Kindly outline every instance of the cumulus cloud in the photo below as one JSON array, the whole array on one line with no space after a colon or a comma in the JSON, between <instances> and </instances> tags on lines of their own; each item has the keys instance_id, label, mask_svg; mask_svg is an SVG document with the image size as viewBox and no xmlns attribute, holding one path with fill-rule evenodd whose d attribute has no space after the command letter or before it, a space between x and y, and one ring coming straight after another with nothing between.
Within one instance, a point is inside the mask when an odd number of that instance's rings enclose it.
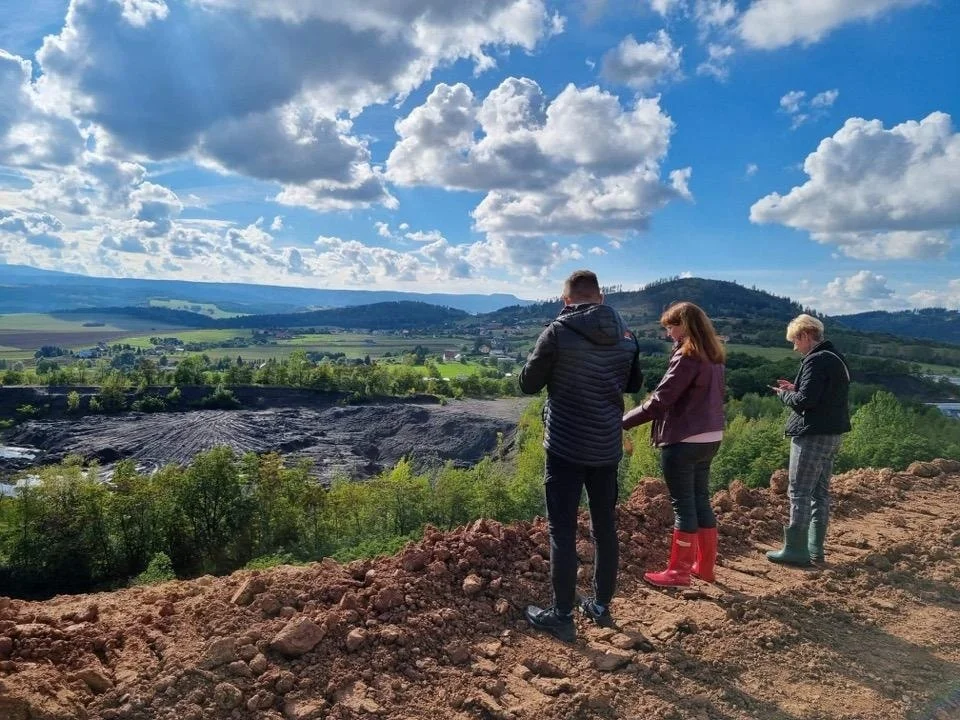
<instances>
[{"instance_id":1,"label":"cumulus cloud","mask_svg":"<svg viewBox=\"0 0 960 720\"><path fill-rule=\"evenodd\" d=\"M7 250L11 243L25 243L53 250L57 250L64 247L66 243L60 235L64 228L63 223L56 217L48 213L40 212L31 212L9 211L0 210L0 238L6 240Z\"/></svg>"},{"instance_id":2,"label":"cumulus cloud","mask_svg":"<svg viewBox=\"0 0 960 720\"><path fill-rule=\"evenodd\" d=\"M31 62L0 49L0 98L4 98L0 106L0 164L31 169L70 165L83 149L83 139L74 121L47 108L32 79L33 67Z\"/></svg>"},{"instance_id":3,"label":"cumulus cloud","mask_svg":"<svg viewBox=\"0 0 960 720\"><path fill-rule=\"evenodd\" d=\"M790 91L781 97L779 103L780 111L792 117L791 129L795 129L806 122L820 118L826 115L828 110L834 103L839 95L839 89L830 89L817 94L808 100L806 91L798 90Z\"/></svg>"},{"instance_id":4,"label":"cumulus cloud","mask_svg":"<svg viewBox=\"0 0 960 720\"><path fill-rule=\"evenodd\" d=\"M943 288L926 288L910 295L908 299L912 307L944 307L950 309L960 309L960 277L948 281Z\"/></svg>"},{"instance_id":5,"label":"cumulus cloud","mask_svg":"<svg viewBox=\"0 0 960 720\"><path fill-rule=\"evenodd\" d=\"M607 52L602 61L602 76L611 82L627 85L638 90L647 90L662 81L677 77L680 71L682 48L675 47L666 31L660 29L649 42L638 43L632 35L628 35L617 47Z\"/></svg>"},{"instance_id":6,"label":"cumulus cloud","mask_svg":"<svg viewBox=\"0 0 960 720\"><path fill-rule=\"evenodd\" d=\"M550 15L542 0L488 0L480 4L450 3L445 0L366 3L361 12L348 2L305 3L299 0L197 0L173 3L156 0L117 0L113 2L73 2L62 32L47 37L37 56L43 70L43 84L80 121L93 124L103 132L116 151L154 160L190 155L220 170L284 184L277 201L325 210L393 204L362 140L355 136L343 113L355 114L371 104L404 96L424 82L436 68L461 58L471 59L479 71L496 64L489 51L517 47L532 51L539 42L562 29L562 18ZM192 66L198 48L203 48L203 72ZM29 77L29 64L16 71Z\"/></svg>"},{"instance_id":7,"label":"cumulus cloud","mask_svg":"<svg viewBox=\"0 0 960 720\"><path fill-rule=\"evenodd\" d=\"M832 299L886 299L893 295L894 291L888 286L887 278L867 270L862 270L846 278L838 277L828 283L825 292L825 297Z\"/></svg>"},{"instance_id":8,"label":"cumulus cloud","mask_svg":"<svg viewBox=\"0 0 960 720\"><path fill-rule=\"evenodd\" d=\"M818 0L755 0L740 16L738 27L739 35L747 45L762 49L774 49L798 42L806 44L815 43L838 27L852 21L873 19L893 10L921 4L924 0Z\"/></svg>"},{"instance_id":9,"label":"cumulus cloud","mask_svg":"<svg viewBox=\"0 0 960 720\"><path fill-rule=\"evenodd\" d=\"M711 76L721 81L725 81L729 76L729 69L727 65L730 58L734 55L735 51L733 47L729 45L714 43L708 43L708 59L700 63L697 67L697 74Z\"/></svg>"},{"instance_id":10,"label":"cumulus cloud","mask_svg":"<svg viewBox=\"0 0 960 720\"><path fill-rule=\"evenodd\" d=\"M593 233L614 235L645 229L651 213L673 198L689 198L689 168L672 172L669 185L660 179L660 165L668 149L673 123L660 107L659 98L636 98L630 107L622 107L617 97L596 87L579 89L570 84L550 102L534 80L509 77L480 103L466 85L437 85L424 103L395 124L400 139L387 160L387 176L400 185L426 185L488 193L472 213L476 229L491 236L536 238L550 234L571 235ZM538 242L524 242L515 250L519 265L531 269L539 256L541 265L561 256Z\"/></svg>"},{"instance_id":11,"label":"cumulus cloud","mask_svg":"<svg viewBox=\"0 0 960 720\"><path fill-rule=\"evenodd\" d=\"M749 218L756 223L778 223L810 232L817 242L836 244L845 255L866 258L940 258L950 249L950 235L960 224L960 135L954 131L950 116L936 111L919 122L909 121L885 130L881 121L850 118L836 134L821 141L816 151L807 156L803 168L809 179L785 195L773 192L752 205Z\"/></svg>"}]
</instances>

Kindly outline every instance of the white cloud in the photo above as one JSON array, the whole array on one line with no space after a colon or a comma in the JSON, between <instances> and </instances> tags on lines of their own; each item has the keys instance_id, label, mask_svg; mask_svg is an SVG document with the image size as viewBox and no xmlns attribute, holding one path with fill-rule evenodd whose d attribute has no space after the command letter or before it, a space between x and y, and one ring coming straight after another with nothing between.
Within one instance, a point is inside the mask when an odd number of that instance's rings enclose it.
<instances>
[{"instance_id":1,"label":"white cloud","mask_svg":"<svg viewBox=\"0 0 960 720\"><path fill-rule=\"evenodd\" d=\"M805 91L794 90L787 93L780 98L779 104L781 109L785 112L792 114L799 112L801 103L806 95Z\"/></svg>"},{"instance_id":2,"label":"white cloud","mask_svg":"<svg viewBox=\"0 0 960 720\"><path fill-rule=\"evenodd\" d=\"M737 12L735 3L731 0L696 0L693 12L695 21L703 34L718 29L722 29L729 25L736 17Z\"/></svg>"},{"instance_id":3,"label":"white cloud","mask_svg":"<svg viewBox=\"0 0 960 720\"><path fill-rule=\"evenodd\" d=\"M839 89L831 89L819 93L808 100L806 91L798 90L791 91L782 96L779 102L780 110L792 117L791 129L795 129L806 122L824 117L839 95Z\"/></svg>"},{"instance_id":4,"label":"white cloud","mask_svg":"<svg viewBox=\"0 0 960 720\"><path fill-rule=\"evenodd\" d=\"M271 231L277 232L284 229L284 225L283 216L278 215L273 218L270 227Z\"/></svg>"},{"instance_id":5,"label":"white cloud","mask_svg":"<svg viewBox=\"0 0 960 720\"><path fill-rule=\"evenodd\" d=\"M466 84L438 85L424 103L395 125L400 139L387 161L387 177L402 185L427 185L488 193L473 212L476 229L491 236L534 238L549 234L575 235L589 233L614 235L645 229L650 214L675 197L689 198L689 168L671 172L669 185L660 180L660 164L667 151L673 123L660 107L659 98L636 98L630 107L622 107L617 97L596 87L579 89L570 84L550 103L536 83L528 79L508 78L479 104ZM518 242L519 264L528 269L539 252L540 263L550 263L563 255L535 242Z\"/></svg>"},{"instance_id":6,"label":"white cloud","mask_svg":"<svg viewBox=\"0 0 960 720\"><path fill-rule=\"evenodd\" d=\"M839 92L836 88L819 93L812 98L810 104L814 108L827 108L832 106L839 94Z\"/></svg>"},{"instance_id":7,"label":"white cloud","mask_svg":"<svg viewBox=\"0 0 960 720\"><path fill-rule=\"evenodd\" d=\"M597 246L592 246L588 252L593 255L602 256L607 254L607 252L604 248Z\"/></svg>"},{"instance_id":8,"label":"white cloud","mask_svg":"<svg viewBox=\"0 0 960 720\"><path fill-rule=\"evenodd\" d=\"M888 285L887 278L867 270L862 270L846 278L837 277L827 285L824 296L831 299L885 299L890 297L895 293Z\"/></svg>"},{"instance_id":9,"label":"white cloud","mask_svg":"<svg viewBox=\"0 0 960 720\"><path fill-rule=\"evenodd\" d=\"M712 76L718 80L725 81L729 76L729 69L726 64L735 53L735 49L729 45L713 43L708 43L708 59L699 64L696 71L698 75L705 75Z\"/></svg>"},{"instance_id":10,"label":"white cloud","mask_svg":"<svg viewBox=\"0 0 960 720\"><path fill-rule=\"evenodd\" d=\"M70 165L83 150L83 139L76 125L71 119L49 109L32 79L33 64L29 61L0 49L0 96L3 100L0 109L0 165L35 169Z\"/></svg>"},{"instance_id":11,"label":"white cloud","mask_svg":"<svg viewBox=\"0 0 960 720\"><path fill-rule=\"evenodd\" d=\"M910 295L908 299L912 307L942 307L950 309L960 309L960 277L948 281L945 287L941 289L933 288L926 288Z\"/></svg>"},{"instance_id":12,"label":"white cloud","mask_svg":"<svg viewBox=\"0 0 960 720\"><path fill-rule=\"evenodd\" d=\"M665 17L675 11L682 9L685 5L685 0L650 0L650 4L652 9L661 15Z\"/></svg>"},{"instance_id":13,"label":"white cloud","mask_svg":"<svg viewBox=\"0 0 960 720\"><path fill-rule=\"evenodd\" d=\"M909 121L886 130L880 121L850 118L834 136L827 138L806 159L803 167L810 180L786 194L771 193L751 206L750 219L756 223L777 223L809 231L817 242L838 244L843 253L855 257L942 257L950 247L949 233L960 225L960 134L955 133L949 115L937 111L919 122Z\"/></svg>"},{"instance_id":14,"label":"white cloud","mask_svg":"<svg viewBox=\"0 0 960 720\"><path fill-rule=\"evenodd\" d=\"M304 205L321 211L397 204L383 186L381 173L371 165L365 141L353 135L349 116L370 105L404 97L441 66L466 57L481 71L496 64L491 52L519 48L531 52L540 41L562 30L563 19L549 13L542 0L487 0L479 4L450 3L445 0L365 3L362 11L350 2L305 3L300 0L195 0L170 4L161 0L115 0L111 2L73 2L61 33L48 36L37 56L43 72L36 83L60 108L100 135L99 151L146 161L188 156L223 171L283 184L278 202ZM31 65L22 60L9 72L10 59L0 55L0 84L6 103L11 96L23 116L31 98L7 84L23 86ZM5 127L0 112L0 156L39 150L18 124ZM50 143L63 156L71 143Z\"/></svg>"},{"instance_id":15,"label":"white cloud","mask_svg":"<svg viewBox=\"0 0 960 720\"><path fill-rule=\"evenodd\" d=\"M754 163L749 163L746 167L745 173L747 177L751 177L757 173L759 169L758 165Z\"/></svg>"},{"instance_id":16,"label":"white cloud","mask_svg":"<svg viewBox=\"0 0 960 720\"><path fill-rule=\"evenodd\" d=\"M762 49L772 49L800 42L806 44L817 42L837 27L852 21L872 19L899 8L904 8L919 4L926 0L755 0L740 17L738 28L741 37L747 45Z\"/></svg>"},{"instance_id":17,"label":"white cloud","mask_svg":"<svg viewBox=\"0 0 960 720\"><path fill-rule=\"evenodd\" d=\"M661 28L650 41L638 43L632 35L625 37L617 47L607 52L602 61L602 76L612 82L627 85L638 90L646 90L661 82L677 77L680 71L682 48L674 47L670 36Z\"/></svg>"}]
</instances>

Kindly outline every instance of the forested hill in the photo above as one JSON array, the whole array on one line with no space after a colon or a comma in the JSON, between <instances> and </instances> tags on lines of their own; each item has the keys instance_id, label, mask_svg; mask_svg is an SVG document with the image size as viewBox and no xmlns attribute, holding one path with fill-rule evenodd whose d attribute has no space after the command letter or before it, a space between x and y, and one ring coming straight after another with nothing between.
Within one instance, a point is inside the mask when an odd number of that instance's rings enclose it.
<instances>
[{"instance_id":1,"label":"forested hill","mask_svg":"<svg viewBox=\"0 0 960 720\"><path fill-rule=\"evenodd\" d=\"M296 313L253 315L219 319L213 319L198 313L158 307L126 307L97 309L99 314L121 315L159 322L181 327L245 329L324 327L379 330L428 329L444 327L470 317L469 313L462 310L421 302L397 301ZM89 314L90 310L79 309L56 313L62 316L83 316Z\"/></svg>"},{"instance_id":2,"label":"forested hill","mask_svg":"<svg viewBox=\"0 0 960 720\"><path fill-rule=\"evenodd\" d=\"M679 278L654 282L637 291L605 293L605 302L617 308L630 324L641 325L657 322L664 309L677 300L688 300L700 306L713 318L768 320L781 324L787 322L804 310L801 306L788 298L780 297L757 289L747 288L732 282L697 278ZM482 317L506 323L514 319L519 322L546 321L556 316L561 304L558 299L523 307L507 307Z\"/></svg>"},{"instance_id":3,"label":"forested hill","mask_svg":"<svg viewBox=\"0 0 960 720\"><path fill-rule=\"evenodd\" d=\"M864 332L876 332L937 341L943 343L960 344L960 312L941 308L927 308L916 310L895 312L877 311L848 315L836 316L832 319L852 329Z\"/></svg>"}]
</instances>

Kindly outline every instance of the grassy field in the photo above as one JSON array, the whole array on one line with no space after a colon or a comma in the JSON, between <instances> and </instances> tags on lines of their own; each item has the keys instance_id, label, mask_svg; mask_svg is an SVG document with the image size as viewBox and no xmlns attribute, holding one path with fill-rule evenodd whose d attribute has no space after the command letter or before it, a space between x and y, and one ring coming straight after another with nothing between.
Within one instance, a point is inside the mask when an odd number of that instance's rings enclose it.
<instances>
[{"instance_id":1,"label":"grassy field","mask_svg":"<svg viewBox=\"0 0 960 720\"><path fill-rule=\"evenodd\" d=\"M239 317L246 315L245 313L228 312L211 303L197 303L185 300L167 299L152 299L149 304L153 307L162 307L177 310L181 310L199 313L211 318L217 319Z\"/></svg>"},{"instance_id":2,"label":"grassy field","mask_svg":"<svg viewBox=\"0 0 960 720\"><path fill-rule=\"evenodd\" d=\"M250 337L253 331L246 329L199 329L195 330L180 330L170 333L159 331L148 336L144 335L133 336L125 338L121 341L134 347L148 348L153 346L149 337L161 336L166 337L175 337L186 343L200 343L204 342L215 343L224 342L239 337ZM250 348L239 347L240 350L246 350Z\"/></svg>"},{"instance_id":3,"label":"grassy field","mask_svg":"<svg viewBox=\"0 0 960 720\"><path fill-rule=\"evenodd\" d=\"M799 361L800 356L794 352L790 347L779 348L773 347L763 347L739 344L726 344L727 352L736 352L748 354L748 355L762 357L771 361L776 361L788 357L794 357Z\"/></svg>"}]
</instances>

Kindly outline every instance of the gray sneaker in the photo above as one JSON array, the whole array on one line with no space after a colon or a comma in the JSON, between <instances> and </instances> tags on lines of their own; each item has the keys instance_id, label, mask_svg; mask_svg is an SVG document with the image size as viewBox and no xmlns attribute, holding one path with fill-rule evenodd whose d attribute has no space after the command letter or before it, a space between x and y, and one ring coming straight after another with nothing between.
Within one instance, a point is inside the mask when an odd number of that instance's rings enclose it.
<instances>
[{"instance_id":1,"label":"gray sneaker","mask_svg":"<svg viewBox=\"0 0 960 720\"><path fill-rule=\"evenodd\" d=\"M525 615L530 625L534 628L551 634L564 642L573 643L576 639L576 631L571 614L562 614L554 607L543 609L534 605L529 605L526 609Z\"/></svg>"},{"instance_id":2,"label":"gray sneaker","mask_svg":"<svg viewBox=\"0 0 960 720\"><path fill-rule=\"evenodd\" d=\"M605 628L613 627L614 623L608 606L601 606L592 598L582 598L578 605L580 612L599 626Z\"/></svg>"}]
</instances>

